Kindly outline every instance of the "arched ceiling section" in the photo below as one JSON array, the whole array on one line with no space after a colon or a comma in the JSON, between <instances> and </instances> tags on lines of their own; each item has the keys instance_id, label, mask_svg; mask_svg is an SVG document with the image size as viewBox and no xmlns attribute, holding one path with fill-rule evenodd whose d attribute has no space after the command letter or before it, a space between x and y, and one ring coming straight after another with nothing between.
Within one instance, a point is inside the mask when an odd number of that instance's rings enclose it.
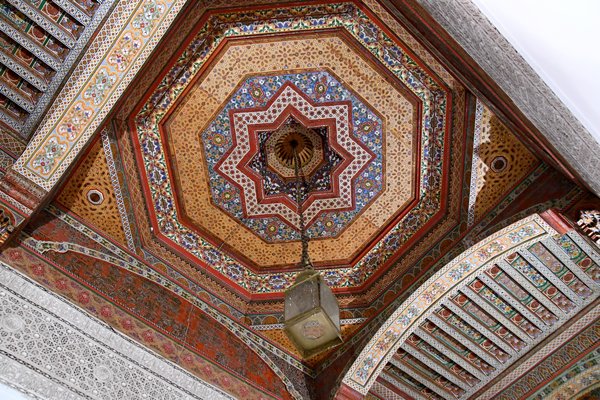
<instances>
[{"instance_id":1,"label":"arched ceiling section","mask_svg":"<svg viewBox=\"0 0 600 400\"><path fill-rule=\"evenodd\" d=\"M522 356L597 299L600 294L600 255L575 232L560 234L538 215L533 215L506 228L470 248L439 271L408 298L383 325L363 350L344 378L345 384L365 395L377 380L415 398L448 399L465 399L475 394Z\"/></svg>"}]
</instances>

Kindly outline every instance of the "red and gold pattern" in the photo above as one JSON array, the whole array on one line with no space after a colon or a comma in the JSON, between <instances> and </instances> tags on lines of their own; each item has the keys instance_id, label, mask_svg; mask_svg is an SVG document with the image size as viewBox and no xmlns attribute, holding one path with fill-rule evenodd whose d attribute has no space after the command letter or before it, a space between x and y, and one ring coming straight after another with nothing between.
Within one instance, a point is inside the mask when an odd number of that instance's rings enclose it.
<instances>
[{"instance_id":1,"label":"red and gold pattern","mask_svg":"<svg viewBox=\"0 0 600 400\"><path fill-rule=\"evenodd\" d=\"M175 362L201 378L220 387L239 398L265 399L269 397L286 398L286 388L279 378L257 354L226 328L214 329L219 323L188 302L162 287L139 276L104 262L70 252L64 253L49 252L42 256L22 247L10 247L0 255L1 260L29 275L48 288L70 299L90 313L170 360ZM46 214L40 221L40 226L30 233L35 237L42 239L51 236L53 240L78 241L92 247L98 247L83 235L66 227Z\"/></svg>"}]
</instances>

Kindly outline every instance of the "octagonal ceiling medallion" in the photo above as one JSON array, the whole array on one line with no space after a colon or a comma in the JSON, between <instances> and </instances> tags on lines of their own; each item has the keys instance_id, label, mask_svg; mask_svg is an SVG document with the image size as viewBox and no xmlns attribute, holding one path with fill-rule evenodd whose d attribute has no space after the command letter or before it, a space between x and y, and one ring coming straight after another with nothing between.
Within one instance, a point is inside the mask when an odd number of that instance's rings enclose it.
<instances>
[{"instance_id":1,"label":"octagonal ceiling medallion","mask_svg":"<svg viewBox=\"0 0 600 400\"><path fill-rule=\"evenodd\" d=\"M292 282L299 254L298 215L291 164L286 156L286 140L300 140L305 149L303 170L309 190L301 196L310 235L316 239L311 242L311 255L316 265L329 267L324 276L333 288L358 288L395 258L405 243L443 213L448 147L444 142L449 130L451 90L400 42L389 36L376 18L351 3L301 6L268 11L259 9L229 14L208 14L154 90L143 103L132 122L151 220L157 237L179 253L230 282L231 286L250 294L281 292Z\"/></svg>"},{"instance_id":2,"label":"octagonal ceiling medallion","mask_svg":"<svg viewBox=\"0 0 600 400\"><path fill-rule=\"evenodd\" d=\"M276 168L281 174L269 174L265 168L252 168L252 160L262 155L274 160L271 164L282 164L286 161L275 155L275 146L261 146L259 135L267 145L272 135L274 140L283 134L295 134L304 141L310 142L317 151L306 160L308 193L303 195L302 209L307 225L308 234L315 238L335 237L381 191L383 182L382 149L382 123L380 118L339 84L329 73L322 71L251 78L246 80L202 134L213 202L266 241L298 240L299 218L295 182L287 182L277 176L290 177L290 168ZM327 154L328 160L322 164L316 174L310 174L317 166L312 161L320 162L318 154ZM321 128L324 136L319 138L317 132L309 128ZM349 99L344 102L330 100Z\"/></svg>"}]
</instances>

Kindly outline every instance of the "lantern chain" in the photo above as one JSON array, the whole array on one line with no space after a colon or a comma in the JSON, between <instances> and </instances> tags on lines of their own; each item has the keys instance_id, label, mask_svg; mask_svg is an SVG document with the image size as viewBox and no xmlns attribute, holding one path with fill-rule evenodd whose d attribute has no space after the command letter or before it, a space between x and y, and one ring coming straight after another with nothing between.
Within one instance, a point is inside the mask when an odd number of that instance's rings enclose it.
<instances>
[{"instance_id":1,"label":"lantern chain","mask_svg":"<svg viewBox=\"0 0 600 400\"><path fill-rule=\"evenodd\" d=\"M302 196L301 190L301 186L304 185L304 189L306 189L306 182L303 174L302 169L297 151L297 146L292 144L293 148L295 177L296 181L296 202L298 206L300 234L302 249L300 266L307 270L312 270L313 266L309 256L308 250L309 236L306 234Z\"/></svg>"}]
</instances>

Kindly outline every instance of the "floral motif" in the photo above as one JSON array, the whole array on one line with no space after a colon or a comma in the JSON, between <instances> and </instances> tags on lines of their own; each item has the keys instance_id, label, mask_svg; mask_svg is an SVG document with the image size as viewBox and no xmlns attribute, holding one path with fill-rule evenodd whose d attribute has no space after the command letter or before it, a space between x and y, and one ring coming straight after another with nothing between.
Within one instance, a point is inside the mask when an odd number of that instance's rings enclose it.
<instances>
[{"instance_id":1,"label":"floral motif","mask_svg":"<svg viewBox=\"0 0 600 400\"><path fill-rule=\"evenodd\" d=\"M119 41L114 52L108 57L108 63L116 67L117 71L124 71L131 63L131 62L138 53L142 46L142 41L132 32L130 31L125 33L123 37Z\"/></svg>"},{"instance_id":2,"label":"floral motif","mask_svg":"<svg viewBox=\"0 0 600 400\"><path fill-rule=\"evenodd\" d=\"M519 270L525 276L533 283L538 287L545 285L547 281L537 270L521 257L518 257L512 264L515 269Z\"/></svg>"},{"instance_id":3,"label":"floral motif","mask_svg":"<svg viewBox=\"0 0 600 400\"><path fill-rule=\"evenodd\" d=\"M326 76L322 76L322 77L318 79L314 86L313 90L317 98L324 98L328 90L328 81Z\"/></svg>"},{"instance_id":4,"label":"floral motif","mask_svg":"<svg viewBox=\"0 0 600 400\"><path fill-rule=\"evenodd\" d=\"M413 318L419 314L420 310L420 309L414 306L410 306L407 310L397 321L398 323L404 327L407 327L411 323Z\"/></svg>"},{"instance_id":5,"label":"floral motif","mask_svg":"<svg viewBox=\"0 0 600 400\"><path fill-rule=\"evenodd\" d=\"M369 375L371 369L374 367L375 363L374 359L371 355L364 360L360 369L359 368L355 375L363 381L366 381Z\"/></svg>"},{"instance_id":6,"label":"floral motif","mask_svg":"<svg viewBox=\"0 0 600 400\"><path fill-rule=\"evenodd\" d=\"M528 225L523 227L516 231L510 233L508 236L512 243L517 243L521 242L525 238L533 236L535 234L535 230L532 226Z\"/></svg>"},{"instance_id":7,"label":"floral motif","mask_svg":"<svg viewBox=\"0 0 600 400\"><path fill-rule=\"evenodd\" d=\"M467 261L461 263L455 268L449 271L448 276L454 281L458 281L468 272L474 267L472 263L471 262L467 260Z\"/></svg>"},{"instance_id":8,"label":"floral motif","mask_svg":"<svg viewBox=\"0 0 600 400\"><path fill-rule=\"evenodd\" d=\"M251 82L247 90L247 92L251 95L253 99L259 103L264 103L265 99L265 95L264 91L259 83Z\"/></svg>"},{"instance_id":9,"label":"floral motif","mask_svg":"<svg viewBox=\"0 0 600 400\"><path fill-rule=\"evenodd\" d=\"M485 286L479 293L484 298L489 301L497 308L505 314L505 315L510 316L514 313L514 309L500 298L492 290Z\"/></svg>"},{"instance_id":10,"label":"floral motif","mask_svg":"<svg viewBox=\"0 0 600 400\"><path fill-rule=\"evenodd\" d=\"M494 241L484 248L483 248L478 252L478 256L482 262L501 252L506 248L501 243L497 241Z\"/></svg>"},{"instance_id":11,"label":"floral motif","mask_svg":"<svg viewBox=\"0 0 600 400\"><path fill-rule=\"evenodd\" d=\"M440 282L435 282L434 284L430 286L431 287L422 294L423 298L430 303L431 303L436 300L439 294L446 290L446 286L444 285Z\"/></svg>"},{"instance_id":12,"label":"floral motif","mask_svg":"<svg viewBox=\"0 0 600 400\"><path fill-rule=\"evenodd\" d=\"M463 331L469 337L477 341L484 339L484 336L478 331L477 331L463 320L459 318L453 313L448 320L451 324Z\"/></svg>"},{"instance_id":13,"label":"floral motif","mask_svg":"<svg viewBox=\"0 0 600 400\"><path fill-rule=\"evenodd\" d=\"M43 276L45 273L45 269L43 265L41 264L36 264L32 266L32 270L33 274L39 276Z\"/></svg>"},{"instance_id":14,"label":"floral motif","mask_svg":"<svg viewBox=\"0 0 600 400\"><path fill-rule=\"evenodd\" d=\"M56 163L56 159L62 156L66 150L67 146L63 143L60 143L56 137L52 137L46 144L43 148L42 152L37 155L34 160L32 164L34 168L41 170L44 174L48 174L55 164Z\"/></svg>"},{"instance_id":15,"label":"floral motif","mask_svg":"<svg viewBox=\"0 0 600 400\"><path fill-rule=\"evenodd\" d=\"M149 1L144 4L142 13L139 14L133 19L132 26L137 29L141 31L143 36L149 36L153 29L156 22L158 21L165 10L165 5L159 2L155 1Z\"/></svg>"},{"instance_id":16,"label":"floral motif","mask_svg":"<svg viewBox=\"0 0 600 400\"><path fill-rule=\"evenodd\" d=\"M59 135L65 137L70 141L74 140L82 132L85 125L90 119L93 114L93 110L85 106L85 103L80 101L76 103L74 107L69 111L65 122L59 125L58 130Z\"/></svg>"},{"instance_id":17,"label":"floral motif","mask_svg":"<svg viewBox=\"0 0 600 400\"><path fill-rule=\"evenodd\" d=\"M398 339L399 335L397 332L390 331L386 331L384 335L383 339L378 342L375 346L378 350L382 350L383 351L387 350L388 347Z\"/></svg>"},{"instance_id":18,"label":"floral motif","mask_svg":"<svg viewBox=\"0 0 600 400\"><path fill-rule=\"evenodd\" d=\"M95 78L95 80L85 91L83 95L83 99L88 99L92 101L94 105L98 105L102 103L106 96L110 88L112 88L116 81L116 76L109 73L107 69L103 67L98 73Z\"/></svg>"},{"instance_id":19,"label":"floral motif","mask_svg":"<svg viewBox=\"0 0 600 400\"><path fill-rule=\"evenodd\" d=\"M580 248L567 236L563 234L557 241L561 248L568 254L571 259L575 259L579 257L582 253Z\"/></svg>"}]
</instances>

